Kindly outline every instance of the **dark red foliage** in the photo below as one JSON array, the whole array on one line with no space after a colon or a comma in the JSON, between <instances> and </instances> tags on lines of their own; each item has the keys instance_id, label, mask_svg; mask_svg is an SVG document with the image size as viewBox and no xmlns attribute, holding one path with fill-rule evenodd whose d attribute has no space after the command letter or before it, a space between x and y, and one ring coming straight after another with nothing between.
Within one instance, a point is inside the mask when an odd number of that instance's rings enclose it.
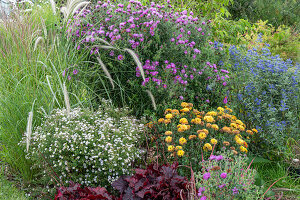
<instances>
[{"instance_id":1,"label":"dark red foliage","mask_svg":"<svg viewBox=\"0 0 300 200\"><path fill-rule=\"evenodd\" d=\"M81 188L81 186L80 184L71 182L69 187L61 187L57 189L57 195L56 195L54 200L115 200L116 198L109 194L105 188L99 187L93 188L89 187Z\"/></svg>"},{"instance_id":2,"label":"dark red foliage","mask_svg":"<svg viewBox=\"0 0 300 200\"><path fill-rule=\"evenodd\" d=\"M155 199L160 200L172 200L187 199L187 191L186 187L188 184L187 178L178 175L176 168L177 169L178 164L169 165L165 165L159 166L154 164L149 166L146 170L142 169L135 169L135 174L132 176L123 176L113 183L112 186L121 193L120 199L125 200L151 200Z\"/></svg>"}]
</instances>

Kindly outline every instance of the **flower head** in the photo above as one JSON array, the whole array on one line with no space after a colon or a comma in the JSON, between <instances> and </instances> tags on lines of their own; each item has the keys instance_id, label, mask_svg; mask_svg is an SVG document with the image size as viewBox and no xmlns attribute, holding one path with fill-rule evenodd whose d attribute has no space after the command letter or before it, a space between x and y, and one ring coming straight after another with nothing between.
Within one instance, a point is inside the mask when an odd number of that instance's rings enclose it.
<instances>
[{"instance_id":1,"label":"flower head","mask_svg":"<svg viewBox=\"0 0 300 200\"><path fill-rule=\"evenodd\" d=\"M203 179L208 180L211 176L212 175L208 172L203 174Z\"/></svg>"},{"instance_id":2,"label":"flower head","mask_svg":"<svg viewBox=\"0 0 300 200\"><path fill-rule=\"evenodd\" d=\"M124 59L124 56L122 55L118 55L118 60L120 60L120 61Z\"/></svg>"},{"instance_id":3,"label":"flower head","mask_svg":"<svg viewBox=\"0 0 300 200\"><path fill-rule=\"evenodd\" d=\"M221 173L220 177L223 179L225 179L227 177L227 173Z\"/></svg>"},{"instance_id":4,"label":"flower head","mask_svg":"<svg viewBox=\"0 0 300 200\"><path fill-rule=\"evenodd\" d=\"M183 150L179 150L178 152L177 150L177 154L180 158L181 157L183 156L185 152Z\"/></svg>"},{"instance_id":5,"label":"flower head","mask_svg":"<svg viewBox=\"0 0 300 200\"><path fill-rule=\"evenodd\" d=\"M187 142L187 140L183 137L182 136L179 140L179 144L182 145L186 144Z\"/></svg>"},{"instance_id":6,"label":"flower head","mask_svg":"<svg viewBox=\"0 0 300 200\"><path fill-rule=\"evenodd\" d=\"M165 140L165 142L170 143L172 142L172 137L171 136L167 136Z\"/></svg>"}]
</instances>

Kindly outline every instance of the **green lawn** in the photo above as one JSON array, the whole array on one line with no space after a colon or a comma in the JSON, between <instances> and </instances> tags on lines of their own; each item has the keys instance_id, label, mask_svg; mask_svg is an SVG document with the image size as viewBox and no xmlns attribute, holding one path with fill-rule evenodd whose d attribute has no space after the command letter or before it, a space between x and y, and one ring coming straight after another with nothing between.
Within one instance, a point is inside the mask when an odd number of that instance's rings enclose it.
<instances>
[{"instance_id":1,"label":"green lawn","mask_svg":"<svg viewBox=\"0 0 300 200\"><path fill-rule=\"evenodd\" d=\"M29 199L25 196L25 193L21 191L12 185L12 183L11 183L5 179L1 173L0 174L0 200L25 200Z\"/></svg>"}]
</instances>

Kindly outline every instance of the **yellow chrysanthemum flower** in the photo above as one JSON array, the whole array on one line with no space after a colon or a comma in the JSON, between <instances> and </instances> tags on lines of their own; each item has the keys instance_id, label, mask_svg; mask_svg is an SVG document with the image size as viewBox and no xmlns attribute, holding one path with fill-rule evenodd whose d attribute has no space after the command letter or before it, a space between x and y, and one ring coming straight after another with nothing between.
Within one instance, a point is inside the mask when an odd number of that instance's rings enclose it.
<instances>
[{"instance_id":1,"label":"yellow chrysanthemum flower","mask_svg":"<svg viewBox=\"0 0 300 200\"><path fill-rule=\"evenodd\" d=\"M236 140L236 143L240 145L243 145L245 141L239 138L239 139Z\"/></svg>"},{"instance_id":2,"label":"yellow chrysanthemum flower","mask_svg":"<svg viewBox=\"0 0 300 200\"><path fill-rule=\"evenodd\" d=\"M211 123L207 123L206 126L207 128L211 128L212 124L211 126Z\"/></svg>"},{"instance_id":3,"label":"yellow chrysanthemum flower","mask_svg":"<svg viewBox=\"0 0 300 200\"><path fill-rule=\"evenodd\" d=\"M244 126L240 125L238 125L238 129L241 131L245 131L245 130Z\"/></svg>"},{"instance_id":4,"label":"yellow chrysanthemum flower","mask_svg":"<svg viewBox=\"0 0 300 200\"><path fill-rule=\"evenodd\" d=\"M179 140L179 144L181 145L185 145L187 142L187 140L183 137L182 136Z\"/></svg>"},{"instance_id":5,"label":"yellow chrysanthemum flower","mask_svg":"<svg viewBox=\"0 0 300 200\"><path fill-rule=\"evenodd\" d=\"M170 124L171 123L171 119L165 119L164 122L166 124Z\"/></svg>"},{"instance_id":6,"label":"yellow chrysanthemum flower","mask_svg":"<svg viewBox=\"0 0 300 200\"><path fill-rule=\"evenodd\" d=\"M198 135L199 139L201 140L205 139L207 135L206 136L205 132L200 132Z\"/></svg>"},{"instance_id":7,"label":"yellow chrysanthemum flower","mask_svg":"<svg viewBox=\"0 0 300 200\"><path fill-rule=\"evenodd\" d=\"M179 150L178 152L177 150L177 154L180 158L181 157L183 156L185 152L183 150Z\"/></svg>"},{"instance_id":8,"label":"yellow chrysanthemum flower","mask_svg":"<svg viewBox=\"0 0 300 200\"><path fill-rule=\"evenodd\" d=\"M166 108L165 113L168 113L172 111L172 109L167 109Z\"/></svg>"},{"instance_id":9,"label":"yellow chrysanthemum flower","mask_svg":"<svg viewBox=\"0 0 300 200\"><path fill-rule=\"evenodd\" d=\"M243 122L240 120L236 120L236 123L240 125L243 125Z\"/></svg>"},{"instance_id":10,"label":"yellow chrysanthemum flower","mask_svg":"<svg viewBox=\"0 0 300 200\"><path fill-rule=\"evenodd\" d=\"M206 116L217 116L217 112L213 111L209 111L211 112L207 112Z\"/></svg>"},{"instance_id":11,"label":"yellow chrysanthemum flower","mask_svg":"<svg viewBox=\"0 0 300 200\"><path fill-rule=\"evenodd\" d=\"M176 146L175 150L176 148L176 151L184 149L181 147L183 146Z\"/></svg>"},{"instance_id":12,"label":"yellow chrysanthemum flower","mask_svg":"<svg viewBox=\"0 0 300 200\"><path fill-rule=\"evenodd\" d=\"M243 152L247 153L248 152L247 148L243 147L245 146L240 146L240 151Z\"/></svg>"},{"instance_id":13,"label":"yellow chrysanthemum flower","mask_svg":"<svg viewBox=\"0 0 300 200\"><path fill-rule=\"evenodd\" d=\"M217 144L217 140L214 138L212 138L210 142L212 143L210 144Z\"/></svg>"},{"instance_id":14,"label":"yellow chrysanthemum flower","mask_svg":"<svg viewBox=\"0 0 300 200\"><path fill-rule=\"evenodd\" d=\"M185 113L190 111L189 108L184 108L180 110L181 112Z\"/></svg>"},{"instance_id":15,"label":"yellow chrysanthemum flower","mask_svg":"<svg viewBox=\"0 0 300 200\"><path fill-rule=\"evenodd\" d=\"M232 120L237 120L237 117L233 115L231 117Z\"/></svg>"},{"instance_id":16,"label":"yellow chrysanthemum flower","mask_svg":"<svg viewBox=\"0 0 300 200\"><path fill-rule=\"evenodd\" d=\"M257 129L252 129L253 132L258 133Z\"/></svg>"},{"instance_id":17,"label":"yellow chrysanthemum flower","mask_svg":"<svg viewBox=\"0 0 300 200\"><path fill-rule=\"evenodd\" d=\"M231 123L230 126L236 129L237 129L237 124L235 123Z\"/></svg>"},{"instance_id":18,"label":"yellow chrysanthemum flower","mask_svg":"<svg viewBox=\"0 0 300 200\"><path fill-rule=\"evenodd\" d=\"M197 135L190 135L189 137L189 141L190 140L197 138Z\"/></svg>"},{"instance_id":19,"label":"yellow chrysanthemum flower","mask_svg":"<svg viewBox=\"0 0 300 200\"><path fill-rule=\"evenodd\" d=\"M165 139L166 144L167 143L171 143L172 141L172 137L171 136L167 136Z\"/></svg>"},{"instance_id":20,"label":"yellow chrysanthemum flower","mask_svg":"<svg viewBox=\"0 0 300 200\"><path fill-rule=\"evenodd\" d=\"M203 150L205 151L209 150L210 152L212 149L212 147L210 143L206 143L205 145L204 143Z\"/></svg>"},{"instance_id":21,"label":"yellow chrysanthemum flower","mask_svg":"<svg viewBox=\"0 0 300 200\"><path fill-rule=\"evenodd\" d=\"M193 113L196 115L199 115L200 113L201 112L196 109L193 109Z\"/></svg>"},{"instance_id":22,"label":"yellow chrysanthemum flower","mask_svg":"<svg viewBox=\"0 0 300 200\"><path fill-rule=\"evenodd\" d=\"M210 132L206 129L202 129L202 131L206 133L206 135Z\"/></svg>"},{"instance_id":23,"label":"yellow chrysanthemum flower","mask_svg":"<svg viewBox=\"0 0 300 200\"><path fill-rule=\"evenodd\" d=\"M224 140L223 145L228 146L231 144L227 141L225 141Z\"/></svg>"},{"instance_id":24,"label":"yellow chrysanthemum flower","mask_svg":"<svg viewBox=\"0 0 300 200\"><path fill-rule=\"evenodd\" d=\"M220 107L218 107L217 110L222 113L224 112L224 108Z\"/></svg>"},{"instance_id":25,"label":"yellow chrysanthemum flower","mask_svg":"<svg viewBox=\"0 0 300 200\"><path fill-rule=\"evenodd\" d=\"M170 145L169 144L168 149L169 152L173 152L175 149L176 148L172 145Z\"/></svg>"},{"instance_id":26,"label":"yellow chrysanthemum flower","mask_svg":"<svg viewBox=\"0 0 300 200\"><path fill-rule=\"evenodd\" d=\"M195 119L194 123L196 124L200 124L201 123L201 119L199 118L195 118L194 121Z\"/></svg>"},{"instance_id":27,"label":"yellow chrysanthemum flower","mask_svg":"<svg viewBox=\"0 0 300 200\"><path fill-rule=\"evenodd\" d=\"M168 114L164 117L167 119L172 119L173 117L173 115L172 114Z\"/></svg>"},{"instance_id":28,"label":"yellow chrysanthemum flower","mask_svg":"<svg viewBox=\"0 0 300 200\"><path fill-rule=\"evenodd\" d=\"M226 133L230 133L228 134L232 133L231 128L230 127L226 127L226 126L221 129L221 130Z\"/></svg>"},{"instance_id":29,"label":"yellow chrysanthemum flower","mask_svg":"<svg viewBox=\"0 0 300 200\"><path fill-rule=\"evenodd\" d=\"M172 135L172 131L167 131L166 130L165 135L168 136Z\"/></svg>"},{"instance_id":30,"label":"yellow chrysanthemum flower","mask_svg":"<svg viewBox=\"0 0 300 200\"><path fill-rule=\"evenodd\" d=\"M185 118L181 118L179 121L179 123L184 124L188 124L188 120Z\"/></svg>"},{"instance_id":31,"label":"yellow chrysanthemum flower","mask_svg":"<svg viewBox=\"0 0 300 200\"><path fill-rule=\"evenodd\" d=\"M204 122L205 121L209 123L211 123L215 122L214 118L211 116L205 116L204 118Z\"/></svg>"},{"instance_id":32,"label":"yellow chrysanthemum flower","mask_svg":"<svg viewBox=\"0 0 300 200\"><path fill-rule=\"evenodd\" d=\"M165 118L164 120L164 118L160 118L158 121L158 123L164 123Z\"/></svg>"},{"instance_id":33,"label":"yellow chrysanthemum flower","mask_svg":"<svg viewBox=\"0 0 300 200\"><path fill-rule=\"evenodd\" d=\"M216 131L220 129L219 128L217 124L212 124L211 127L213 129Z\"/></svg>"},{"instance_id":34,"label":"yellow chrysanthemum flower","mask_svg":"<svg viewBox=\"0 0 300 200\"><path fill-rule=\"evenodd\" d=\"M246 133L250 135L253 135L253 132L251 130L247 130Z\"/></svg>"},{"instance_id":35,"label":"yellow chrysanthemum flower","mask_svg":"<svg viewBox=\"0 0 300 200\"><path fill-rule=\"evenodd\" d=\"M179 115L179 110L175 109L174 109L170 112L174 115Z\"/></svg>"},{"instance_id":36,"label":"yellow chrysanthemum flower","mask_svg":"<svg viewBox=\"0 0 300 200\"><path fill-rule=\"evenodd\" d=\"M184 107L188 107L188 103L184 102L182 102L181 105L181 107L186 108Z\"/></svg>"}]
</instances>

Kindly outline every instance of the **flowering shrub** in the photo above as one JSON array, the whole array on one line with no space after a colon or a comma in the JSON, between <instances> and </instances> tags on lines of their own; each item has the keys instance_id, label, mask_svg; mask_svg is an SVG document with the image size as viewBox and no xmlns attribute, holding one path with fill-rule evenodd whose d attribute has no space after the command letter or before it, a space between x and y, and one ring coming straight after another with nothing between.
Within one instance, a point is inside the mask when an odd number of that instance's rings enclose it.
<instances>
[{"instance_id":1,"label":"flowering shrub","mask_svg":"<svg viewBox=\"0 0 300 200\"><path fill-rule=\"evenodd\" d=\"M230 151L223 151L218 155L212 155L206 160L201 163L202 167L200 171L195 173L196 186L198 190L197 196L202 200L211 199L250 199L254 200L259 199L262 195L262 189L254 184L256 172L257 171L248 167L251 167L246 165L247 157L241 155L239 156L235 155Z\"/></svg>"},{"instance_id":2,"label":"flowering shrub","mask_svg":"<svg viewBox=\"0 0 300 200\"><path fill-rule=\"evenodd\" d=\"M152 121L147 125L151 128L151 132L159 144L157 152L160 153L160 158L166 158L169 162L173 161L177 161L181 164L191 166L194 170L200 167L199 163L203 160L204 157L208 157L214 149L218 150L224 145L229 146L235 154L248 152L248 143L251 137L255 136L257 133L257 129L247 130L245 124L234 116L230 114L233 111L227 107L223 108L218 106L217 111L204 112L194 109L191 103L182 102L180 110L174 109L167 109L165 112L165 117L159 119L154 125Z\"/></svg>"},{"instance_id":3,"label":"flowering shrub","mask_svg":"<svg viewBox=\"0 0 300 200\"><path fill-rule=\"evenodd\" d=\"M145 7L139 1L130 0L127 4L118 4L109 1L105 2L99 1L96 5L92 5L81 12L80 16L68 25L68 30L78 49L91 48L91 59L100 58L107 67L106 73L96 67L81 70L88 73L88 82L95 86L96 94L107 90L113 82L122 87L121 92L115 89L110 91L110 95L114 97L113 101L120 104L125 99L131 102L135 109L149 109L151 105L151 98L145 98L146 90L152 92L155 102L162 105L168 103L172 100L189 100L200 104L207 103L218 105L224 97L223 90L227 83L229 77L227 69L216 65L225 54L221 47L209 41L211 37L209 31L209 20L200 19L192 13L185 10L181 12L175 11L169 3L161 5L153 3ZM134 61L127 49L133 49L141 63L141 67L134 67ZM110 78L110 80L98 78L99 74ZM124 94L124 99L119 96ZM100 85L96 82L100 80Z\"/></svg>"},{"instance_id":4,"label":"flowering shrub","mask_svg":"<svg viewBox=\"0 0 300 200\"><path fill-rule=\"evenodd\" d=\"M52 115L46 117L44 122L33 131L31 146L26 158L34 160L36 168L46 168L43 172L43 177L38 179L50 179L48 173L53 174L53 171L57 174L61 180L67 183L71 181L90 186L98 185L105 187L115 180L121 175L130 173L132 162L141 156L141 152L137 147L143 125L138 122L135 118L127 116L129 110L125 109L115 109L110 106L110 102L103 102L98 111L94 112L84 109L78 108L72 109L68 116L65 109L59 110L55 110ZM54 169L50 170L48 164ZM47 164L43 163L47 160Z\"/></svg>"},{"instance_id":5,"label":"flowering shrub","mask_svg":"<svg viewBox=\"0 0 300 200\"><path fill-rule=\"evenodd\" d=\"M264 148L273 147L280 149L286 147L286 138L292 137L299 141L299 110L300 106L299 102L300 64L293 65L290 60L284 61L278 56L272 56L267 48L262 49L263 53L258 53L255 48L246 52L241 48L237 48L233 46L229 49L231 58L230 59L231 70L236 73L235 82L233 86L233 92L230 100L235 108L241 112L237 115L248 124L257 127L261 136L257 138L255 147L260 147Z\"/></svg>"},{"instance_id":6,"label":"flowering shrub","mask_svg":"<svg viewBox=\"0 0 300 200\"><path fill-rule=\"evenodd\" d=\"M187 178L178 175L177 170L178 164L174 163L173 165L159 165L153 164L147 167L147 169L135 169L136 173L132 176L122 176L111 185L121 193L120 199L126 200L133 199L141 200L144 199L168 199L172 200L183 199L187 199L188 192L187 187L189 183Z\"/></svg>"}]
</instances>

